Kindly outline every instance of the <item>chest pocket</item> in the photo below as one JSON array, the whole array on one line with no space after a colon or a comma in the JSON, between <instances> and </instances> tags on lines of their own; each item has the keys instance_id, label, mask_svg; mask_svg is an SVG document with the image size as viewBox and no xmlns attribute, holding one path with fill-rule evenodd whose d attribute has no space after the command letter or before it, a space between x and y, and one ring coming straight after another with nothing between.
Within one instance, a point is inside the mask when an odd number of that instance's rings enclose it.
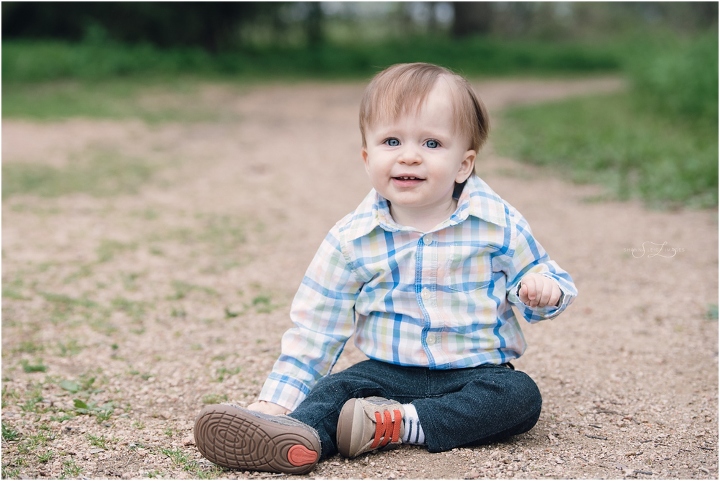
<instances>
[{"instance_id":1,"label":"chest pocket","mask_svg":"<svg viewBox=\"0 0 720 481\"><path fill-rule=\"evenodd\" d=\"M445 263L445 271L444 282L450 291L463 292L470 292L488 287L492 278L492 268L491 253L494 249L490 246L466 245L459 244L448 247L448 256Z\"/></svg>"}]
</instances>

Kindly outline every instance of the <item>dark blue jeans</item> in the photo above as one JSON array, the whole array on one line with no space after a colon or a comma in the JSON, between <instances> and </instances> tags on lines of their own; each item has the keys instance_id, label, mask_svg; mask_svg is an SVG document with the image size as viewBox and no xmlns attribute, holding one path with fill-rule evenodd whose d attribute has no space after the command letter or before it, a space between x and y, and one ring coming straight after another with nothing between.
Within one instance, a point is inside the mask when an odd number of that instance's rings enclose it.
<instances>
[{"instance_id":1,"label":"dark blue jeans","mask_svg":"<svg viewBox=\"0 0 720 481\"><path fill-rule=\"evenodd\" d=\"M429 452L440 452L463 446L493 443L530 430L536 423L540 414L542 401L540 393L534 381L524 373L504 366L486 365L473 368L450 370L434 370L418 367L405 367L369 360L321 379L307 397L290 416L315 428L320 435L323 459L337 454L336 433L340 410L348 399L379 396L415 406L426 437Z\"/></svg>"}]
</instances>

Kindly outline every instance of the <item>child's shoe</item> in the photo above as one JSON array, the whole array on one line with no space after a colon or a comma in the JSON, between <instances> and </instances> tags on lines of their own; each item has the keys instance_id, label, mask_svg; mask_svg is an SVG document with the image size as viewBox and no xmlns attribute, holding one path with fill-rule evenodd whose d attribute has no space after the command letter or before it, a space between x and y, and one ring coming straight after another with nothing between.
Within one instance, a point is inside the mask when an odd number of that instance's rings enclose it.
<instances>
[{"instance_id":1,"label":"child's shoe","mask_svg":"<svg viewBox=\"0 0 720 481\"><path fill-rule=\"evenodd\" d=\"M345 457L354 458L361 454L391 445L401 444L404 410L400 403L380 397L360 398L351 399L344 404L340 414L337 429L337 443L339 452Z\"/></svg>"},{"instance_id":2,"label":"child's shoe","mask_svg":"<svg viewBox=\"0 0 720 481\"><path fill-rule=\"evenodd\" d=\"M196 446L203 456L214 463L227 468L293 474L303 474L311 471L320 458L321 448L320 440L316 431L308 425L287 416L272 416L231 405L222 404L206 406L195 419L194 434Z\"/></svg>"}]
</instances>

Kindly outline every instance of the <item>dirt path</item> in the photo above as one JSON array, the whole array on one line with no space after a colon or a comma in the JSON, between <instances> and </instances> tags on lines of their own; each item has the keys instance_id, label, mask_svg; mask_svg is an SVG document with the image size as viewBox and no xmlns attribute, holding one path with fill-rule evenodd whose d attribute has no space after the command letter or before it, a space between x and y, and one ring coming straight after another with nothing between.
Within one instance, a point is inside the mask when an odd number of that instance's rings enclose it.
<instances>
[{"instance_id":1,"label":"dirt path","mask_svg":"<svg viewBox=\"0 0 720 481\"><path fill-rule=\"evenodd\" d=\"M145 124L139 120L117 121L75 120L51 124L3 120L3 171L44 175L46 197L17 193L3 201L2 475L14 478L268 478L267 474L220 471L201 458L190 441L193 416L206 403L228 400L251 403L278 354L280 334L289 326L288 307L310 259L330 226L362 199L370 187L360 161L357 110L362 84L304 84L243 89L211 84L186 97L148 97L148 103L200 105L217 113L216 121ZM536 428L508 443L431 455L418 448L405 448L348 461L336 457L320 464L309 478L718 478L718 322L706 313L718 303L718 211L653 212L635 203L595 202L600 188L568 184L543 171L495 155L490 145L480 164L481 176L525 215L546 249L575 279L581 295L563 317L524 328L530 347L517 366L537 380L544 397L544 411ZM508 105L618 88L616 79L574 81L502 81L477 83L477 90L494 112ZM335 369L341 369L363 358L350 346ZM39 191L26 179L28 192Z\"/></svg>"}]
</instances>

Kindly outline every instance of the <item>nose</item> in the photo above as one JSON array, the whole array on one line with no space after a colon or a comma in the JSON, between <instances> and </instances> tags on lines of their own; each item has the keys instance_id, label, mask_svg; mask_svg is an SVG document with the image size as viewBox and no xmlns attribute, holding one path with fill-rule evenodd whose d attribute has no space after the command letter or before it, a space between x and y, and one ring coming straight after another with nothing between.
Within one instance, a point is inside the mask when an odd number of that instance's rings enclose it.
<instances>
[{"instance_id":1,"label":"nose","mask_svg":"<svg viewBox=\"0 0 720 481\"><path fill-rule=\"evenodd\" d=\"M399 163L407 165L413 165L421 163L422 161L421 153L419 151L415 146L411 145L404 145L399 153L398 160Z\"/></svg>"}]
</instances>

